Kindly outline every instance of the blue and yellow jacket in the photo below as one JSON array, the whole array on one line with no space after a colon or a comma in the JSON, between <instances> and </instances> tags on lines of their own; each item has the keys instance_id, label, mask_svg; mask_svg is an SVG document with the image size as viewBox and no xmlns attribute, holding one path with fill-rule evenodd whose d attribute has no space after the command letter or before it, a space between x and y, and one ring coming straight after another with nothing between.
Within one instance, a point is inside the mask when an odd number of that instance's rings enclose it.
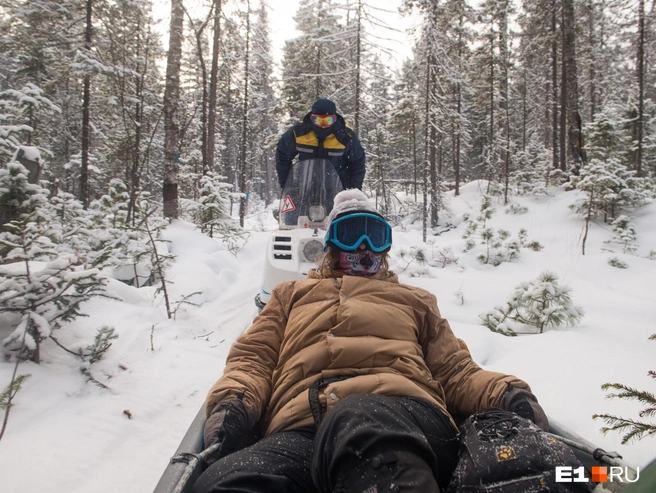
<instances>
[{"instance_id":1,"label":"blue and yellow jacket","mask_svg":"<svg viewBox=\"0 0 656 493\"><path fill-rule=\"evenodd\" d=\"M355 132L347 126L342 116L337 114L337 122L329 129L320 129L313 126L310 121L310 114L308 113L301 122L288 129L281 137L278 143L276 153L276 168L280 186L284 186L295 157L298 156L298 160L315 159L329 159L338 173L344 188L356 188L361 189L365 174L365 152Z\"/></svg>"}]
</instances>

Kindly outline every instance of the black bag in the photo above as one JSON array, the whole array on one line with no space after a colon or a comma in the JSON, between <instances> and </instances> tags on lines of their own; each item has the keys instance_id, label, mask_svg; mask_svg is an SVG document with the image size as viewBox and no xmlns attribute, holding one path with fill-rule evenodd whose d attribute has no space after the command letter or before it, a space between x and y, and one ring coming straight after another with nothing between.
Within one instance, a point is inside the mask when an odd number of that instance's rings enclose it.
<instances>
[{"instance_id":1,"label":"black bag","mask_svg":"<svg viewBox=\"0 0 656 493\"><path fill-rule=\"evenodd\" d=\"M555 481L556 466L580 467L581 463L567 446L550 435L544 432L531 422L513 413L499 409L487 409L468 418L461 426L461 438L458 462L446 493L512 493L573 492L587 493L593 490L591 483L563 483Z\"/></svg>"}]
</instances>

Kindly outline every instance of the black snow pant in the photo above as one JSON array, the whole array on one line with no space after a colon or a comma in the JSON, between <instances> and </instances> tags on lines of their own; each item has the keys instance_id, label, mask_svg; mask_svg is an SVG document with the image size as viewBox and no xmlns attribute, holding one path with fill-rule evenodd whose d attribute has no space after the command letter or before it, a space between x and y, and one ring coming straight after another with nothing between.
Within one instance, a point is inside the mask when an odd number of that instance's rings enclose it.
<instances>
[{"instance_id":1,"label":"black snow pant","mask_svg":"<svg viewBox=\"0 0 656 493\"><path fill-rule=\"evenodd\" d=\"M203 473L194 486L193 493L343 493L381 493L385 492L414 493L440 493L440 488L445 489L457 461L458 443L457 435L449 420L436 406L420 399L363 394L349 396L341 401L325 418L318 429L314 426L280 432L266 437L255 444L225 457L213 464Z\"/></svg>"}]
</instances>

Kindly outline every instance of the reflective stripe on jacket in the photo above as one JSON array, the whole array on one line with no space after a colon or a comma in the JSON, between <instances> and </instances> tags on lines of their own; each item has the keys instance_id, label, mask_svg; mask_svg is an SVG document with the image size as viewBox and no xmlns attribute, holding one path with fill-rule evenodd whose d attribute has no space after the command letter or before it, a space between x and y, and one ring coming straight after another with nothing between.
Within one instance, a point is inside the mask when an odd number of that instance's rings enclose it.
<instances>
[{"instance_id":1,"label":"reflective stripe on jacket","mask_svg":"<svg viewBox=\"0 0 656 493\"><path fill-rule=\"evenodd\" d=\"M355 132L345 123L340 114L332 129L326 129L324 138L316 131L310 122L308 113L303 121L287 130L278 141L276 152L276 169L281 187L283 188L296 156L300 160L316 158L317 159L329 159L338 173L344 188L361 188L363 183L366 171L365 165L366 159L365 152Z\"/></svg>"}]
</instances>

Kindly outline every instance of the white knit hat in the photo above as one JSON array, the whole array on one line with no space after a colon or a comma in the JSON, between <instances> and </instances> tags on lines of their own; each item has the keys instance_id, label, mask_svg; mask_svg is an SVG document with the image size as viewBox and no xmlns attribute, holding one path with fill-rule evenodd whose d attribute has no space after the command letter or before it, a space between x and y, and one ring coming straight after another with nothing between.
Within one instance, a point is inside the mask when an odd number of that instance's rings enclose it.
<instances>
[{"instance_id":1,"label":"white knit hat","mask_svg":"<svg viewBox=\"0 0 656 493\"><path fill-rule=\"evenodd\" d=\"M350 189L344 190L335 195L333 208L328 217L328 223L331 223L335 219L350 212L365 212L374 214L383 217L375 208L371 206L366 195L361 190L353 188L355 189Z\"/></svg>"}]
</instances>

